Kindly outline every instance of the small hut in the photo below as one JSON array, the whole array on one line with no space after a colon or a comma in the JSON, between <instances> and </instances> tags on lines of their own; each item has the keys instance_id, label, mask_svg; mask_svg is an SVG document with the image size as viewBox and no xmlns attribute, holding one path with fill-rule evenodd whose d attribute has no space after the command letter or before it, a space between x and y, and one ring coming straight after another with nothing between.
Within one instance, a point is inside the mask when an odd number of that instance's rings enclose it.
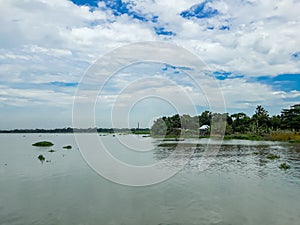
<instances>
[{"instance_id":1,"label":"small hut","mask_svg":"<svg viewBox=\"0 0 300 225\"><path fill-rule=\"evenodd\" d=\"M199 129L200 135L208 134L207 133L210 127L209 125L202 125Z\"/></svg>"}]
</instances>

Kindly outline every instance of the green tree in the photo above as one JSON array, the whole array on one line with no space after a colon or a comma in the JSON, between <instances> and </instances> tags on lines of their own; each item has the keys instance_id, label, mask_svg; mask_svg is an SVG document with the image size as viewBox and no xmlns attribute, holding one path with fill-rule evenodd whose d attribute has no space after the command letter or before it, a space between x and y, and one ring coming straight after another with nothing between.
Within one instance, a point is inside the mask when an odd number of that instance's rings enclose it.
<instances>
[{"instance_id":1,"label":"green tree","mask_svg":"<svg viewBox=\"0 0 300 225\"><path fill-rule=\"evenodd\" d=\"M231 115L233 122L232 121L232 126L233 132L244 133L248 132L250 129L251 119L245 113L241 112L239 113L233 114Z\"/></svg>"},{"instance_id":2,"label":"green tree","mask_svg":"<svg viewBox=\"0 0 300 225\"><path fill-rule=\"evenodd\" d=\"M284 129L288 129L298 131L300 131L300 104L298 104L291 106L290 109L283 109L281 114L282 122L282 128Z\"/></svg>"},{"instance_id":3,"label":"green tree","mask_svg":"<svg viewBox=\"0 0 300 225\"><path fill-rule=\"evenodd\" d=\"M252 117L252 119L255 125L256 133L258 134L267 133L268 131L269 115L267 110L265 109L260 105L259 104L256 108L255 113Z\"/></svg>"},{"instance_id":4,"label":"green tree","mask_svg":"<svg viewBox=\"0 0 300 225\"><path fill-rule=\"evenodd\" d=\"M160 119L155 120L151 128L151 134L155 136L157 135L159 136L166 135L167 131L167 126L164 119L162 118L158 118Z\"/></svg>"},{"instance_id":5,"label":"green tree","mask_svg":"<svg viewBox=\"0 0 300 225\"><path fill-rule=\"evenodd\" d=\"M224 135L226 131L226 127L228 115L227 113L213 113L212 115L211 122L211 126L210 128L211 134L215 135Z\"/></svg>"},{"instance_id":6,"label":"green tree","mask_svg":"<svg viewBox=\"0 0 300 225\"><path fill-rule=\"evenodd\" d=\"M207 111L202 112L202 113L199 117L199 122L200 126L205 125L209 125L211 124L212 114L211 112L206 110Z\"/></svg>"},{"instance_id":7,"label":"green tree","mask_svg":"<svg viewBox=\"0 0 300 225\"><path fill-rule=\"evenodd\" d=\"M192 125L192 117L189 115L185 115L187 114L183 115L182 115L180 120L181 122L181 127L184 129L191 129Z\"/></svg>"},{"instance_id":8,"label":"green tree","mask_svg":"<svg viewBox=\"0 0 300 225\"><path fill-rule=\"evenodd\" d=\"M271 117L270 120L270 125L271 129L276 131L277 130L281 127L281 116L279 115L275 115Z\"/></svg>"},{"instance_id":9,"label":"green tree","mask_svg":"<svg viewBox=\"0 0 300 225\"><path fill-rule=\"evenodd\" d=\"M165 122L167 131L166 132L167 135L178 135L180 134L181 122L179 114L177 114L171 117L164 117L161 119Z\"/></svg>"}]
</instances>

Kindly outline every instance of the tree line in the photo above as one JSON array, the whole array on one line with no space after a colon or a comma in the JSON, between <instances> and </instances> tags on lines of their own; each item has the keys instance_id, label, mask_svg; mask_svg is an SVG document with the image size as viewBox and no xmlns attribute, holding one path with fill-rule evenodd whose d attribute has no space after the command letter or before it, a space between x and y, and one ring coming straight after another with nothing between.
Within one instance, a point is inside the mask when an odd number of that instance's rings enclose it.
<instances>
[{"instance_id":1,"label":"tree line","mask_svg":"<svg viewBox=\"0 0 300 225\"><path fill-rule=\"evenodd\" d=\"M44 129L22 129L4 130L0 130L0 133L75 133L73 132L82 133L96 133L94 132L103 133L135 133L140 134L147 133L151 132L149 128L130 128L132 129L126 128L74 128L68 127L66 128Z\"/></svg>"},{"instance_id":2,"label":"tree line","mask_svg":"<svg viewBox=\"0 0 300 225\"><path fill-rule=\"evenodd\" d=\"M205 111L196 116L182 115L177 114L169 117L165 116L155 120L151 128L151 134L155 136L166 135L180 135L181 131L187 132L192 135L199 135L199 128L203 125L211 125L213 120L217 118L222 118L226 124L226 129L225 134L229 135L232 134L249 134L262 135L267 134L273 131L284 130L288 130L298 132L300 131L300 104L294 104L290 108L282 110L280 115L276 115L270 116L268 111L262 105L257 105L255 112L251 117L242 112L236 113L230 115L227 113L222 114ZM208 129L207 133L209 133Z\"/></svg>"}]
</instances>

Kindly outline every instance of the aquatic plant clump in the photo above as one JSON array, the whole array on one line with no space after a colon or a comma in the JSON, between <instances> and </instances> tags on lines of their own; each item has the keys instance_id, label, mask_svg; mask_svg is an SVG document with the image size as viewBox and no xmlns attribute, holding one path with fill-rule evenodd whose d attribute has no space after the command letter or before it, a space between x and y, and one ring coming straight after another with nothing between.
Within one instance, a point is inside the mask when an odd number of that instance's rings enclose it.
<instances>
[{"instance_id":1,"label":"aquatic plant clump","mask_svg":"<svg viewBox=\"0 0 300 225\"><path fill-rule=\"evenodd\" d=\"M67 145L67 146L62 147L65 149L72 149L72 146L71 145Z\"/></svg>"},{"instance_id":2,"label":"aquatic plant clump","mask_svg":"<svg viewBox=\"0 0 300 225\"><path fill-rule=\"evenodd\" d=\"M48 152L52 153L56 151L52 149L48 151Z\"/></svg>"},{"instance_id":3,"label":"aquatic plant clump","mask_svg":"<svg viewBox=\"0 0 300 225\"><path fill-rule=\"evenodd\" d=\"M283 163L278 167L281 169L286 170L291 168L291 166L285 163Z\"/></svg>"},{"instance_id":4,"label":"aquatic plant clump","mask_svg":"<svg viewBox=\"0 0 300 225\"><path fill-rule=\"evenodd\" d=\"M43 162L44 160L45 162L45 157L43 155L39 155L38 158L39 160Z\"/></svg>"},{"instance_id":5,"label":"aquatic plant clump","mask_svg":"<svg viewBox=\"0 0 300 225\"><path fill-rule=\"evenodd\" d=\"M267 158L271 160L279 159L281 157L278 155L273 154L269 154L268 153Z\"/></svg>"},{"instance_id":6,"label":"aquatic plant clump","mask_svg":"<svg viewBox=\"0 0 300 225\"><path fill-rule=\"evenodd\" d=\"M32 145L32 146L41 147L49 147L55 145L51 142L47 141L40 141L42 142L37 142L33 144Z\"/></svg>"}]
</instances>

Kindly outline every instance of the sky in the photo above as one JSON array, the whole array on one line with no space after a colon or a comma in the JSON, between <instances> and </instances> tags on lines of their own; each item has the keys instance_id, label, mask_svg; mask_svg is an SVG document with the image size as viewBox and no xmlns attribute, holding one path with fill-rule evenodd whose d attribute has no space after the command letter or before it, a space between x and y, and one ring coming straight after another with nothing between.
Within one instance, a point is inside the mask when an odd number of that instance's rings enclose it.
<instances>
[{"instance_id":1,"label":"sky","mask_svg":"<svg viewBox=\"0 0 300 225\"><path fill-rule=\"evenodd\" d=\"M262 105L269 111L270 115L279 114L282 109L300 102L300 0L180 0L174 1L164 0L33 0L0 0L0 129L72 127L72 110L76 92L84 75L99 58L124 45L147 41L157 41L173 44L186 49L198 57L209 69L205 72L215 78L223 95L227 113L244 112L251 116L254 112L256 105ZM199 113L210 108L210 104L202 90L210 86L210 76L202 80L200 88L195 85L189 76L189 69L181 65L170 65L154 62L147 62L129 66L118 71L105 85L95 104L95 125L99 127L124 126L134 127L139 122L141 127L149 127L155 118L164 115L171 115L177 112L173 103L184 105L180 113ZM178 90L191 97L191 104L181 100L181 96L176 94ZM132 96L149 96L133 103ZM123 112L120 106L132 106Z\"/></svg>"}]
</instances>

